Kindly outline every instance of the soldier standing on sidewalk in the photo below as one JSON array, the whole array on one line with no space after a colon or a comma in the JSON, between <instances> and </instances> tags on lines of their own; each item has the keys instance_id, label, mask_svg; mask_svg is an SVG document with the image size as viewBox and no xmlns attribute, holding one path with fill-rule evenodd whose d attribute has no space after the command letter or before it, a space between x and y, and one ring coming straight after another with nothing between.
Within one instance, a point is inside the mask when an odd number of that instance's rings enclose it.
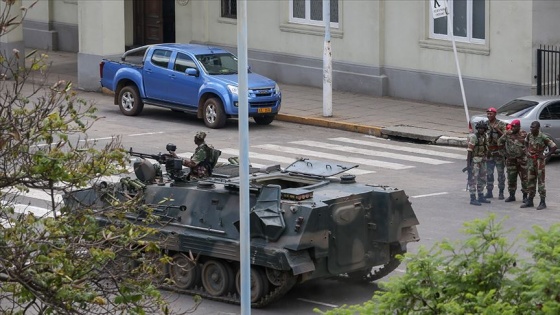
<instances>
[{"instance_id":1,"label":"soldier standing on sidewalk","mask_svg":"<svg viewBox=\"0 0 560 315\"><path fill-rule=\"evenodd\" d=\"M468 183L470 195L470 204L479 206L483 203L490 203L490 201L486 200L483 194L483 191L486 184L487 174L486 160L488 152L487 149L487 145L488 145L486 132L488 128L486 121L479 121L476 125L476 133L470 134L468 139L467 156L467 169L469 169L469 181ZM478 193L478 200L476 197L475 193Z\"/></svg>"},{"instance_id":2,"label":"soldier standing on sidewalk","mask_svg":"<svg viewBox=\"0 0 560 315\"><path fill-rule=\"evenodd\" d=\"M521 182L521 190L523 194L523 202L525 202L527 198L527 157L525 151L525 140L528 133L520 128L520 121L516 119L511 122L511 129L506 131L506 133L499 139L498 143L501 145L505 144L507 174L509 197L505 199L505 202L511 202L516 200L515 195L517 187L517 177L519 177Z\"/></svg>"},{"instance_id":3,"label":"soldier standing on sidewalk","mask_svg":"<svg viewBox=\"0 0 560 315\"><path fill-rule=\"evenodd\" d=\"M487 192L484 198L493 198L493 194L492 192L494 185L494 168L496 168L498 181L499 195L500 200L504 199L505 177L504 168L505 170L504 146L498 144L498 140L505 132L507 124L504 122L496 119L497 110L492 107L487 110L488 126L488 149L489 153L487 163Z\"/></svg>"},{"instance_id":4,"label":"soldier standing on sidewalk","mask_svg":"<svg viewBox=\"0 0 560 315\"><path fill-rule=\"evenodd\" d=\"M546 196L545 179L545 168L546 160L550 155L556 151L557 147L550 137L540 131L540 123L537 121L533 121L530 126L530 132L526 139L526 153L528 157L528 163L527 167L528 175L528 192L529 194L526 202L520 208L534 207L533 199L536 193L536 186L538 180L538 190L540 197L540 203L536 210L541 210L547 208L545 201ZM544 155L544 151L547 146L549 148L549 152Z\"/></svg>"}]
</instances>

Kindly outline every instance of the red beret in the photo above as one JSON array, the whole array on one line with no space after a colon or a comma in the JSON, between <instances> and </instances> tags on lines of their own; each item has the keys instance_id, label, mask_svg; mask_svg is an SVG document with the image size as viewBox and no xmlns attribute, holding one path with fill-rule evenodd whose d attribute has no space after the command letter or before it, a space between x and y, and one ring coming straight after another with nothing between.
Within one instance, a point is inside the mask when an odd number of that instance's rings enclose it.
<instances>
[{"instance_id":1,"label":"red beret","mask_svg":"<svg viewBox=\"0 0 560 315\"><path fill-rule=\"evenodd\" d=\"M520 120L516 119L512 121L511 124L512 125L520 125Z\"/></svg>"},{"instance_id":2,"label":"red beret","mask_svg":"<svg viewBox=\"0 0 560 315\"><path fill-rule=\"evenodd\" d=\"M488 108L487 112L492 112L497 113L497 112L496 108L492 107L490 108Z\"/></svg>"}]
</instances>

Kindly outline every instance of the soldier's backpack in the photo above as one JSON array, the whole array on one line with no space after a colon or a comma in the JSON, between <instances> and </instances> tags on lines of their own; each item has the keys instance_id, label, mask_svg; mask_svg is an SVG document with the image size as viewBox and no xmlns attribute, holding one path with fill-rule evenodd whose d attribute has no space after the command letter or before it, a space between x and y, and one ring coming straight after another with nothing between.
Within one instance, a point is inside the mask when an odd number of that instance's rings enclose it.
<instances>
[{"instance_id":1,"label":"soldier's backpack","mask_svg":"<svg viewBox=\"0 0 560 315\"><path fill-rule=\"evenodd\" d=\"M219 150L210 145L206 145L207 151L207 157L205 161L208 165L209 175L211 175L214 168L215 167L222 152Z\"/></svg>"}]
</instances>

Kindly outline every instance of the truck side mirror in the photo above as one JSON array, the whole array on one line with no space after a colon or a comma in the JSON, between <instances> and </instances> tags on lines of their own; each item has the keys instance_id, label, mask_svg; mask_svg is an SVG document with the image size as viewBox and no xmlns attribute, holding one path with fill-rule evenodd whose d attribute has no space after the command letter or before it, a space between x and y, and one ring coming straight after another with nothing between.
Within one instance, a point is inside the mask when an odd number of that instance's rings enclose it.
<instances>
[{"instance_id":1,"label":"truck side mirror","mask_svg":"<svg viewBox=\"0 0 560 315\"><path fill-rule=\"evenodd\" d=\"M198 77L199 76L199 72L198 69L194 68L187 68L185 72L187 75L192 76Z\"/></svg>"}]
</instances>

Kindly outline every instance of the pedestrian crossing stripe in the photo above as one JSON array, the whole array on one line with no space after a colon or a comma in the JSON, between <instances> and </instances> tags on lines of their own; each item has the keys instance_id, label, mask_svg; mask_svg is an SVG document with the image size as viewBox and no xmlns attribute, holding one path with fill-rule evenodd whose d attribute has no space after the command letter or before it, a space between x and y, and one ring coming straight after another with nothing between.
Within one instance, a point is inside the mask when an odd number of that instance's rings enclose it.
<instances>
[{"instance_id":1,"label":"pedestrian crossing stripe","mask_svg":"<svg viewBox=\"0 0 560 315\"><path fill-rule=\"evenodd\" d=\"M322 142L303 140L305 141L294 141L289 143L308 146L331 150L340 151L350 153L354 153L366 155L371 156L383 157L398 160L403 160L408 161L428 164L433 165L439 165L452 163L453 162L430 158L407 155L399 154L383 151L378 151L353 147L339 145L326 143Z\"/></svg>"},{"instance_id":2,"label":"pedestrian crossing stripe","mask_svg":"<svg viewBox=\"0 0 560 315\"><path fill-rule=\"evenodd\" d=\"M352 157L339 155L328 153L320 152L309 150L290 147L271 144L266 144L264 145L260 145L254 146L257 148L274 151L293 154L306 157L312 156L313 157L317 157L328 160L334 160L343 161L351 163L355 163L361 165L366 165L396 170L399 170L412 168L415 166L405 165L401 164L392 162L386 162L369 159Z\"/></svg>"},{"instance_id":3,"label":"pedestrian crossing stripe","mask_svg":"<svg viewBox=\"0 0 560 315\"><path fill-rule=\"evenodd\" d=\"M364 146L381 148L418 154L432 155L444 158L449 158L453 159L464 160L466 156L465 154L461 154L451 153L434 150L422 149L414 147L395 145L385 143L381 143L341 137L336 138L330 138L329 140L361 145Z\"/></svg>"}]
</instances>

